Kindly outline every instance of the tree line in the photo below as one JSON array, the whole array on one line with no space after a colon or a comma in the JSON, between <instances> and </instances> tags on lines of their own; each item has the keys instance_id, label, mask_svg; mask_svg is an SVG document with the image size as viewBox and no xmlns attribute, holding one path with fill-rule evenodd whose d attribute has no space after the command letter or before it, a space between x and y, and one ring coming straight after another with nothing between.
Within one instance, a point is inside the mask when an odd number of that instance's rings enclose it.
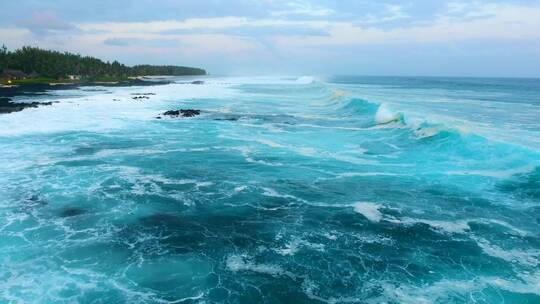
<instances>
[{"instance_id":1,"label":"tree line","mask_svg":"<svg viewBox=\"0 0 540 304\"><path fill-rule=\"evenodd\" d=\"M8 69L21 71L28 75L58 79L66 78L70 75L77 75L87 79L93 79L106 77L111 78L124 78L136 76L163 75L172 75L176 76L191 75L206 75L205 70L197 68L178 66L138 65L131 67L127 66L116 61L110 62L105 62L97 58L66 52L61 52L26 46L11 52L4 45L0 50L0 73Z\"/></svg>"}]
</instances>

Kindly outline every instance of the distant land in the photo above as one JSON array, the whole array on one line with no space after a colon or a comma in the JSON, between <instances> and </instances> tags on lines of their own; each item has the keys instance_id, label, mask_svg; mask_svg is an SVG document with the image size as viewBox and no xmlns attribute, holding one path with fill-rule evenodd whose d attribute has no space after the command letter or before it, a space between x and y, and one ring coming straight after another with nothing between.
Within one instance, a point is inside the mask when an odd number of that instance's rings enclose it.
<instances>
[{"instance_id":1,"label":"distant land","mask_svg":"<svg viewBox=\"0 0 540 304\"><path fill-rule=\"evenodd\" d=\"M97 58L66 52L61 52L26 46L14 51L10 51L4 45L0 50L0 86L35 84L66 84L103 83L127 83L138 80L134 78L145 76L155 76L159 75L173 76L206 75L206 70L192 67L165 65L137 65L130 67L116 61L110 62L105 62Z\"/></svg>"}]
</instances>

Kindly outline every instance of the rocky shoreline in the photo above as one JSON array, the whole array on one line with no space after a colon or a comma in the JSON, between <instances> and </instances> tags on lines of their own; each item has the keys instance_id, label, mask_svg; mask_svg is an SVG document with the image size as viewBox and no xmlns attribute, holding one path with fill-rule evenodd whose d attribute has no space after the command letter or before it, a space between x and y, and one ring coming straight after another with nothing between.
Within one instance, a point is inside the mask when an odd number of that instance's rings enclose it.
<instances>
[{"instance_id":1,"label":"rocky shoreline","mask_svg":"<svg viewBox=\"0 0 540 304\"><path fill-rule=\"evenodd\" d=\"M53 104L53 102L38 102L22 103L18 103L12 102L7 98L0 98L0 114L5 114L22 111L23 110L27 108L36 108L40 106L48 106Z\"/></svg>"},{"instance_id":2,"label":"rocky shoreline","mask_svg":"<svg viewBox=\"0 0 540 304\"><path fill-rule=\"evenodd\" d=\"M29 97L42 95L46 95L48 91L54 90L73 89L85 87L90 87L98 85L95 83L73 83L69 84L58 85L42 84L31 84L7 86L0 87L0 114L7 114L21 111L28 108L36 108L40 106L50 106L55 102L13 102L12 98L18 96L27 96ZM169 84L172 81L164 80L154 80L150 81L138 79L133 79L127 82L100 84L98 86L111 86L115 87L132 86L149 86ZM176 118L180 117L184 118L197 116L201 114L201 110L191 109L181 109L177 110L170 110L160 114L155 118L169 117ZM157 94L142 92L140 93L132 93L131 99L138 101L151 99L149 98ZM188 82L186 84L202 85L206 82L197 79L196 81ZM119 99L113 99L115 102Z\"/></svg>"},{"instance_id":3,"label":"rocky shoreline","mask_svg":"<svg viewBox=\"0 0 540 304\"><path fill-rule=\"evenodd\" d=\"M5 86L0 87L0 114L7 114L21 111L28 108L36 108L40 106L45 106L52 105L52 102L13 102L11 98L18 96L28 96L28 97L46 94L47 91L56 90L74 89L84 87L101 86L114 87L137 86L149 86L169 84L172 82L171 81L165 80L152 80L130 79L132 80L116 83L93 83L89 82L64 84L60 85L42 84L29 84ZM144 93L135 95L132 99L149 99L148 95L154 95L151 93Z\"/></svg>"}]
</instances>

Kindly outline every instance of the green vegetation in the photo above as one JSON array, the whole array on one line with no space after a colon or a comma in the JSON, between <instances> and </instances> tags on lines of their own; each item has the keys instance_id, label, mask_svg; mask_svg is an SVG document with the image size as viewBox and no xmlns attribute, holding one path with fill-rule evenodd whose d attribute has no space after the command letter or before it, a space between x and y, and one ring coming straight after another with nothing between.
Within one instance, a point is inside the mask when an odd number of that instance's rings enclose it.
<instances>
[{"instance_id":1,"label":"green vegetation","mask_svg":"<svg viewBox=\"0 0 540 304\"><path fill-rule=\"evenodd\" d=\"M69 79L62 80L46 77L35 77L30 78L20 79L11 80L11 84L19 85L28 84L39 84L58 83L66 83L71 82L75 83L79 81L77 81L67 80Z\"/></svg>"},{"instance_id":2,"label":"green vegetation","mask_svg":"<svg viewBox=\"0 0 540 304\"><path fill-rule=\"evenodd\" d=\"M177 76L188 75L206 75L205 71L201 69L179 66L166 66L144 65L136 65L131 68L132 76L138 76L143 75L147 76L166 75L173 75Z\"/></svg>"},{"instance_id":3,"label":"green vegetation","mask_svg":"<svg viewBox=\"0 0 540 304\"><path fill-rule=\"evenodd\" d=\"M11 52L4 45L0 50L0 83L7 83L10 79L12 84L26 84L60 82L72 83L102 81L124 81L129 77L159 75L181 76L188 75L206 75L205 70L196 68L177 66L167 66L139 65L131 67L122 64L116 61L106 62L96 58L71 53L46 50L34 47L23 47Z\"/></svg>"}]
</instances>

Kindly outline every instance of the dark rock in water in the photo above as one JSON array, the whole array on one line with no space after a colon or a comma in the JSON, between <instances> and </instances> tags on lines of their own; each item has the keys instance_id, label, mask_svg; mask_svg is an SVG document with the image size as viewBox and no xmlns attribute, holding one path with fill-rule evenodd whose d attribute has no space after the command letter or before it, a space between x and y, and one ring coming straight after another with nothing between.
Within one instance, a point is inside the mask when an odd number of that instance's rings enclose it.
<instances>
[{"instance_id":1,"label":"dark rock in water","mask_svg":"<svg viewBox=\"0 0 540 304\"><path fill-rule=\"evenodd\" d=\"M163 115L175 116L179 116L181 114L180 111L181 110L169 110L165 112L164 111Z\"/></svg>"},{"instance_id":2,"label":"dark rock in water","mask_svg":"<svg viewBox=\"0 0 540 304\"><path fill-rule=\"evenodd\" d=\"M70 217L80 215L85 213L87 212L83 209L76 207L69 207L65 209L60 213L61 218L62 217Z\"/></svg>"},{"instance_id":3,"label":"dark rock in water","mask_svg":"<svg viewBox=\"0 0 540 304\"><path fill-rule=\"evenodd\" d=\"M52 102L38 102L22 103L18 103L12 102L7 98L0 98L0 114L4 114L21 111L27 108L37 108L38 106L47 105L52 105Z\"/></svg>"},{"instance_id":4,"label":"dark rock in water","mask_svg":"<svg viewBox=\"0 0 540 304\"><path fill-rule=\"evenodd\" d=\"M182 109L178 110L170 110L163 113L163 115L165 115L173 117L179 117L177 116L186 117L193 117L199 115L200 115L200 110L190 109Z\"/></svg>"},{"instance_id":5,"label":"dark rock in water","mask_svg":"<svg viewBox=\"0 0 540 304\"><path fill-rule=\"evenodd\" d=\"M191 84L200 85L204 84L205 82L201 80L197 80L192 82L191 83Z\"/></svg>"},{"instance_id":6,"label":"dark rock in water","mask_svg":"<svg viewBox=\"0 0 540 304\"><path fill-rule=\"evenodd\" d=\"M149 99L149 97L147 96L136 96L134 97L131 98L137 100L142 99Z\"/></svg>"},{"instance_id":7,"label":"dark rock in water","mask_svg":"<svg viewBox=\"0 0 540 304\"><path fill-rule=\"evenodd\" d=\"M164 111L163 115L174 116L178 116L180 115L180 111L178 110L169 110L165 112Z\"/></svg>"}]
</instances>

